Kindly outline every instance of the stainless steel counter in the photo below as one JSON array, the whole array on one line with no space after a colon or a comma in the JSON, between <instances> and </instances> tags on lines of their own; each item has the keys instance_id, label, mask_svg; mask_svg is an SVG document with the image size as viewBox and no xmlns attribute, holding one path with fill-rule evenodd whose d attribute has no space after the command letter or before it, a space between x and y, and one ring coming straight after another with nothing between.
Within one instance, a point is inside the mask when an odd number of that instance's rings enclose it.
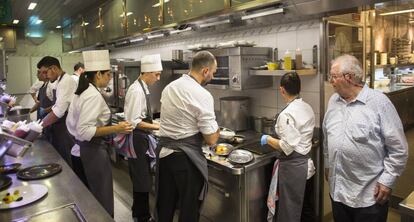
<instances>
[{"instance_id":1,"label":"stainless steel counter","mask_svg":"<svg viewBox=\"0 0 414 222\"><path fill-rule=\"evenodd\" d=\"M13 181L12 187L29 184L41 184L47 186L48 190L48 194L40 200L28 205L8 210L0 210L0 221L12 221L16 219L30 216L45 211L63 206L74 202L80 210L82 214L87 221L98 221L102 222L107 221L114 221L89 191L78 178L71 169L48 142L41 140L36 140L22 158L17 159L7 155L0 163L1 164L21 163L23 168L39 164L54 163L59 163L62 167L62 172L49 178L29 181L24 181L17 179L15 174L11 174L8 176L12 177ZM56 218L56 221L65 221L65 218Z\"/></svg>"},{"instance_id":2,"label":"stainless steel counter","mask_svg":"<svg viewBox=\"0 0 414 222\"><path fill-rule=\"evenodd\" d=\"M414 190L410 195L399 204L399 210L401 214L401 222L413 222L414 220Z\"/></svg>"},{"instance_id":3,"label":"stainless steel counter","mask_svg":"<svg viewBox=\"0 0 414 222\"><path fill-rule=\"evenodd\" d=\"M374 89L381 91L387 94L398 93L405 90L409 90L413 88L414 86L414 85L400 85L397 83L396 85L392 86L378 87Z\"/></svg>"}]
</instances>

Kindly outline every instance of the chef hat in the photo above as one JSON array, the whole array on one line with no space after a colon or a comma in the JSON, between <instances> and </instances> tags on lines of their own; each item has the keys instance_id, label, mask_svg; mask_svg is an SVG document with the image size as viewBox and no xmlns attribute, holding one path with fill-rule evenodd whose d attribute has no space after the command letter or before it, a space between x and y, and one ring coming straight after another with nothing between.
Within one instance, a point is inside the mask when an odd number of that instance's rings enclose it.
<instances>
[{"instance_id":1,"label":"chef hat","mask_svg":"<svg viewBox=\"0 0 414 222\"><path fill-rule=\"evenodd\" d=\"M141 57L141 72L158 72L163 70L161 62L161 58L160 54L154 54L152 55L148 55Z\"/></svg>"},{"instance_id":2,"label":"chef hat","mask_svg":"<svg viewBox=\"0 0 414 222\"><path fill-rule=\"evenodd\" d=\"M88 51L82 51L85 69L86 72L93 71L97 71L110 70L109 50L92 50Z\"/></svg>"}]
</instances>

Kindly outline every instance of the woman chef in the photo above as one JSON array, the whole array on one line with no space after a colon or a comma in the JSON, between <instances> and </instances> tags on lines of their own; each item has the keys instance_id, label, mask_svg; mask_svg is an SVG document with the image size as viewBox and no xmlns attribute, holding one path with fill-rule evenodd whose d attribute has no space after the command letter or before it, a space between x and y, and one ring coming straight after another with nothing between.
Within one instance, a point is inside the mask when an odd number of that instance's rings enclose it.
<instances>
[{"instance_id":1,"label":"woman chef","mask_svg":"<svg viewBox=\"0 0 414 222\"><path fill-rule=\"evenodd\" d=\"M273 171L279 173L274 173L272 180L268 198L268 206L269 208L268 221L272 221L274 215L277 222L298 222L305 219L312 219L308 216L304 217L304 213L309 213L301 210L303 205L306 209L308 204L304 204L305 194L305 188L310 188L311 183L307 183L307 179L311 178L315 172L313 162L309 156L312 145L312 140L315 123L315 116L311 106L302 100L299 95L301 86L299 76L293 71L282 76L280 82L280 92L287 105L280 113L277 118L275 126L275 130L280 139L274 138L268 135L263 135L261 139L261 145L269 144L273 148L281 152L280 157L276 161L275 166ZM278 197L278 204L275 203Z\"/></svg>"},{"instance_id":2,"label":"woman chef","mask_svg":"<svg viewBox=\"0 0 414 222\"><path fill-rule=\"evenodd\" d=\"M135 220L139 222L143 221L147 222L151 218L149 207L149 193L151 189L150 157L146 154L150 148L151 144L151 130L159 130L159 124L152 121L153 116L152 113L150 101L150 94L148 87L160 80L161 71L163 71L160 54L154 54L141 57L141 73L137 80L130 86L126 94L124 110L125 112L125 119L134 126L133 137L133 148L136 154L136 157L128 157L128 162L130 175L133 185L133 196L132 215Z\"/></svg>"},{"instance_id":3,"label":"woman chef","mask_svg":"<svg viewBox=\"0 0 414 222\"><path fill-rule=\"evenodd\" d=\"M99 87L106 87L112 76L110 69L109 54L108 50L96 50L92 51L84 51L83 56L85 67L85 73L80 76L78 87L72 102L70 105L66 122L68 130L75 139L80 148L80 155L89 188L95 197L112 217L114 214L114 207L113 188L110 159L107 150L107 145L105 142L106 136L115 133L128 133L132 132L132 125L126 122L121 122L117 125L109 126L110 122L111 114L110 110L103 97L98 90Z\"/></svg>"}]
</instances>

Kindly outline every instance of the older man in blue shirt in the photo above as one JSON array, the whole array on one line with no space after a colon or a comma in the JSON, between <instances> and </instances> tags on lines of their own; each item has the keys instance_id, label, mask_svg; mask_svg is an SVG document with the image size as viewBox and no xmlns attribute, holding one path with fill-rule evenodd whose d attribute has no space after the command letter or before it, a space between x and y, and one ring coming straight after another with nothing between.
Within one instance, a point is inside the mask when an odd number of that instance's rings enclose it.
<instances>
[{"instance_id":1,"label":"older man in blue shirt","mask_svg":"<svg viewBox=\"0 0 414 222\"><path fill-rule=\"evenodd\" d=\"M330 72L329 81L336 93L330 99L323 123L325 166L325 176L329 183L334 218L335 222L370 221L386 221L388 212L388 202L395 180L400 176L404 169L408 158L408 146L401 121L395 108L388 98L383 93L369 88L363 82L363 73L360 63L354 56L344 55L334 59Z\"/></svg>"}]
</instances>

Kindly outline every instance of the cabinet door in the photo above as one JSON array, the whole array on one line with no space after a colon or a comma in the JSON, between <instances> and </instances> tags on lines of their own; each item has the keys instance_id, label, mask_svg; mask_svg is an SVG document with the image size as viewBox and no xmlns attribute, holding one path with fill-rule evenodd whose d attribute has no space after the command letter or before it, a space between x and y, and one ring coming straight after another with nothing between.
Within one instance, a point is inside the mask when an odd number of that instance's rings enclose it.
<instances>
[{"instance_id":1,"label":"cabinet door","mask_svg":"<svg viewBox=\"0 0 414 222\"><path fill-rule=\"evenodd\" d=\"M102 8L103 34L103 38L106 40L112 40L117 39L122 37L126 34L124 14L124 9L125 7L124 0L114 0L107 2Z\"/></svg>"},{"instance_id":2,"label":"cabinet door","mask_svg":"<svg viewBox=\"0 0 414 222\"><path fill-rule=\"evenodd\" d=\"M100 20L99 13L102 9L100 8L95 8L92 10L84 16L85 24L89 25L85 25L86 39L86 45L89 46L94 45L103 41L103 36L102 36Z\"/></svg>"},{"instance_id":3,"label":"cabinet door","mask_svg":"<svg viewBox=\"0 0 414 222\"><path fill-rule=\"evenodd\" d=\"M224 0L206 1L208 0L164 0L164 24L176 23L192 19L215 12L217 12L224 9L226 5Z\"/></svg>"},{"instance_id":4,"label":"cabinet door","mask_svg":"<svg viewBox=\"0 0 414 222\"><path fill-rule=\"evenodd\" d=\"M72 50L73 50L72 40L72 36L71 29L72 25L70 24L62 28L62 42L63 52L68 52Z\"/></svg>"},{"instance_id":5,"label":"cabinet door","mask_svg":"<svg viewBox=\"0 0 414 222\"><path fill-rule=\"evenodd\" d=\"M152 28L162 26L162 12L159 6L160 5L159 0L127 0L126 3L127 30L128 35L140 33L151 30Z\"/></svg>"},{"instance_id":6,"label":"cabinet door","mask_svg":"<svg viewBox=\"0 0 414 222\"><path fill-rule=\"evenodd\" d=\"M8 67L7 80L7 93L12 94L22 94L27 93L27 92L31 85L31 80L30 61L30 57L26 56L9 56L7 62Z\"/></svg>"},{"instance_id":7,"label":"cabinet door","mask_svg":"<svg viewBox=\"0 0 414 222\"><path fill-rule=\"evenodd\" d=\"M79 19L75 20L72 26L71 33L73 49L77 49L81 48L85 46L84 42L84 38L83 33L84 35L83 28L83 21L81 18L77 18Z\"/></svg>"}]
</instances>

